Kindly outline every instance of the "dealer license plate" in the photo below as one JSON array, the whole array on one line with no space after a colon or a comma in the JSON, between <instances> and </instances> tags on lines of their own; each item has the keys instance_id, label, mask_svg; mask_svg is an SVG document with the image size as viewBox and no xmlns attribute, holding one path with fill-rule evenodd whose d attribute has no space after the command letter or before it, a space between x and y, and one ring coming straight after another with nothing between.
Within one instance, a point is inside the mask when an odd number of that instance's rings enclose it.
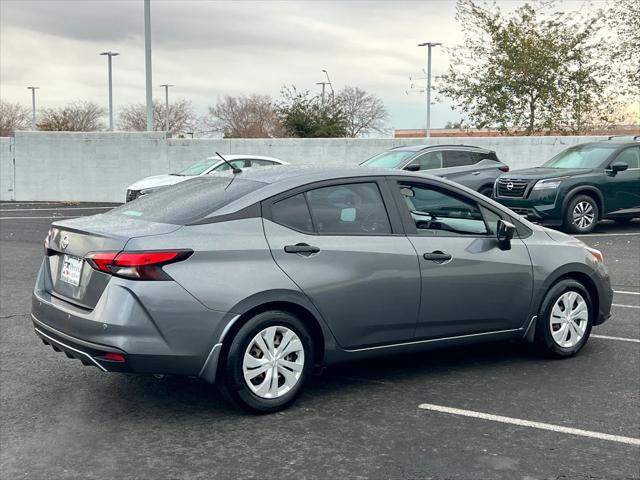
<instances>
[{"instance_id":1,"label":"dealer license plate","mask_svg":"<svg viewBox=\"0 0 640 480\"><path fill-rule=\"evenodd\" d=\"M69 255L64 254L63 261L60 277L61 280L74 286L78 286L80 282L80 279L83 262L83 259Z\"/></svg>"}]
</instances>

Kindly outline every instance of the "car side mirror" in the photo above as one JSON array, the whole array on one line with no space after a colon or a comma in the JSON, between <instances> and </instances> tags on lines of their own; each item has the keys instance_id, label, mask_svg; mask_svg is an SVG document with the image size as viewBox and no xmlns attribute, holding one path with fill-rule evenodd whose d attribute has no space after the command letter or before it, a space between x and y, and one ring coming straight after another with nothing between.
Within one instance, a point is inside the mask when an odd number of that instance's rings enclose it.
<instances>
[{"instance_id":1,"label":"car side mirror","mask_svg":"<svg viewBox=\"0 0 640 480\"><path fill-rule=\"evenodd\" d=\"M506 250L510 249L511 245L511 241L515 234L515 227L512 223L499 219L497 225L497 230L496 235L500 248Z\"/></svg>"},{"instance_id":2,"label":"car side mirror","mask_svg":"<svg viewBox=\"0 0 640 480\"><path fill-rule=\"evenodd\" d=\"M404 170L415 172L420 170L420 165L416 164L411 164L404 168Z\"/></svg>"},{"instance_id":3,"label":"car side mirror","mask_svg":"<svg viewBox=\"0 0 640 480\"><path fill-rule=\"evenodd\" d=\"M628 164L625 162L618 161L611 164L608 169L611 173L611 175L615 175L619 172L624 171L628 169Z\"/></svg>"}]
</instances>

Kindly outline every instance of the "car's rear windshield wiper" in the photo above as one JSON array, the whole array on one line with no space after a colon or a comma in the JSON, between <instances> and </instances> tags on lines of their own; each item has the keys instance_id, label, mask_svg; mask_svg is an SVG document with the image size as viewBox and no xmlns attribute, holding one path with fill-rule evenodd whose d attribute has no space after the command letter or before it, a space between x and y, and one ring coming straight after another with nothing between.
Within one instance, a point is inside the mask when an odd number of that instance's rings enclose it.
<instances>
[{"instance_id":1,"label":"car's rear windshield wiper","mask_svg":"<svg viewBox=\"0 0 640 480\"><path fill-rule=\"evenodd\" d=\"M171 173L168 175L173 176L185 176L185 174L179 173Z\"/></svg>"}]
</instances>

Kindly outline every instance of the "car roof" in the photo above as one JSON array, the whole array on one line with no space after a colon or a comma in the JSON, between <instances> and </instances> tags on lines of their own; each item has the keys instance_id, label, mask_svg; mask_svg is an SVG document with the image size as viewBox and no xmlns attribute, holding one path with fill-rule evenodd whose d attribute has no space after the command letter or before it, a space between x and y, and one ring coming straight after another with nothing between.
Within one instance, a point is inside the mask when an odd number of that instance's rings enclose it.
<instances>
[{"instance_id":1,"label":"car roof","mask_svg":"<svg viewBox=\"0 0 640 480\"><path fill-rule=\"evenodd\" d=\"M416 152L429 149L438 148L445 148L449 149L452 148L473 149L478 151L489 152L493 150L485 148L471 145L457 144L434 144L430 145L423 144L419 145L407 145L395 147L390 150L412 151Z\"/></svg>"}]
</instances>

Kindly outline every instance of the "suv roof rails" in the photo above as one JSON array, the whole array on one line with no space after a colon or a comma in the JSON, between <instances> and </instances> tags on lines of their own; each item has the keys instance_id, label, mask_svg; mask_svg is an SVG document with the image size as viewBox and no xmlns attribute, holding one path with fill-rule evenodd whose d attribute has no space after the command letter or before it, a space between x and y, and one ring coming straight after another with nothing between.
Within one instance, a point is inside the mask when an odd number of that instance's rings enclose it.
<instances>
[{"instance_id":1,"label":"suv roof rails","mask_svg":"<svg viewBox=\"0 0 640 480\"><path fill-rule=\"evenodd\" d=\"M640 141L640 135L635 135L637 136L633 136L633 140L636 141Z\"/></svg>"},{"instance_id":2,"label":"suv roof rails","mask_svg":"<svg viewBox=\"0 0 640 480\"><path fill-rule=\"evenodd\" d=\"M610 135L612 136L608 136L607 141L613 140L614 139L627 138L631 137L631 140L634 141L640 140L640 135L634 135L636 136L628 135Z\"/></svg>"}]
</instances>

